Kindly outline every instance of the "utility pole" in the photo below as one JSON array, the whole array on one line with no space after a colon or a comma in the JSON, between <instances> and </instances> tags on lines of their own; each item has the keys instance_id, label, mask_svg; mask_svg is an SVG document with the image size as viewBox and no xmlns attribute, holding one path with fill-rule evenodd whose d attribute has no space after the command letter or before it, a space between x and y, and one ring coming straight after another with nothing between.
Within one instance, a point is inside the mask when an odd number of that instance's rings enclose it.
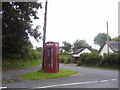
<instances>
[{"instance_id":1,"label":"utility pole","mask_svg":"<svg viewBox=\"0 0 120 90\"><path fill-rule=\"evenodd\" d=\"M46 0L45 5L45 15L44 13L45 17L44 15L44 21L43 34L43 46L42 53L43 51L42 58L42 70L44 70L44 64L45 52L45 47L46 35L46 29L47 21L46 23L47 17L47 5L48 1Z\"/></svg>"},{"instance_id":2,"label":"utility pole","mask_svg":"<svg viewBox=\"0 0 120 90\"><path fill-rule=\"evenodd\" d=\"M109 37L108 26L108 20L107 22L107 41L109 41ZM109 54L109 47L107 43L107 54Z\"/></svg>"}]
</instances>

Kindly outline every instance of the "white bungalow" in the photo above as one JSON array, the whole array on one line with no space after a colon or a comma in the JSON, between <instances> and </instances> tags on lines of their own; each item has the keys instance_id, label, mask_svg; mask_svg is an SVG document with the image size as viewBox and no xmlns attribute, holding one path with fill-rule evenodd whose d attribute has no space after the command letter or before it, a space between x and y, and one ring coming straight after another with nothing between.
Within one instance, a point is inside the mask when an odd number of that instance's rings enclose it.
<instances>
[{"instance_id":1,"label":"white bungalow","mask_svg":"<svg viewBox=\"0 0 120 90\"><path fill-rule=\"evenodd\" d=\"M71 60L72 63L76 63L76 60L79 59L80 55L80 54L85 53L91 53L91 50L89 48L85 47L86 48L80 48L76 50L76 51L72 53L72 60L71 58L72 62Z\"/></svg>"},{"instance_id":2,"label":"white bungalow","mask_svg":"<svg viewBox=\"0 0 120 90\"><path fill-rule=\"evenodd\" d=\"M106 41L105 46L104 44L103 48L100 49L100 55L104 56L104 54L108 54L108 50L110 54L111 53L120 52L120 42L116 41Z\"/></svg>"}]
</instances>

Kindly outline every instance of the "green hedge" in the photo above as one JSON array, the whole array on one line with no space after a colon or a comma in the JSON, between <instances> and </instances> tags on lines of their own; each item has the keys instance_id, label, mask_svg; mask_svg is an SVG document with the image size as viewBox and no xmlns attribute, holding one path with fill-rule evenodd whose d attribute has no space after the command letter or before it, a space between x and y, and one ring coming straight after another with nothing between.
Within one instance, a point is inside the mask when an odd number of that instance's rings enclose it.
<instances>
[{"instance_id":1,"label":"green hedge","mask_svg":"<svg viewBox=\"0 0 120 90\"><path fill-rule=\"evenodd\" d=\"M100 66L113 67L118 67L118 61L119 59L120 61L120 57L118 60L118 55L117 53L111 53L108 55L106 54L102 59L102 61L100 65Z\"/></svg>"},{"instance_id":2,"label":"green hedge","mask_svg":"<svg viewBox=\"0 0 120 90\"><path fill-rule=\"evenodd\" d=\"M22 51L21 49L21 53L17 54L15 54L7 53L6 56L5 56L1 59L6 60L24 60L22 61L27 60L31 60L40 59L42 56L42 52L37 51L32 49L28 47L25 47Z\"/></svg>"},{"instance_id":3,"label":"green hedge","mask_svg":"<svg viewBox=\"0 0 120 90\"><path fill-rule=\"evenodd\" d=\"M66 52L61 52L60 55L60 62L63 63L67 64L70 63L70 55Z\"/></svg>"},{"instance_id":4,"label":"green hedge","mask_svg":"<svg viewBox=\"0 0 120 90\"><path fill-rule=\"evenodd\" d=\"M100 62L101 58L98 53L83 53L80 55L80 59L81 60L77 61L77 65L83 65L81 64L86 65L98 65Z\"/></svg>"},{"instance_id":5,"label":"green hedge","mask_svg":"<svg viewBox=\"0 0 120 90\"><path fill-rule=\"evenodd\" d=\"M118 64L120 64L120 54L116 53L110 53L108 56L107 54L104 56L102 56L97 53L84 53L80 55L80 60L77 61L77 64L78 66L83 65L91 65L98 66L111 67L116 67L114 68L118 67Z\"/></svg>"},{"instance_id":6,"label":"green hedge","mask_svg":"<svg viewBox=\"0 0 120 90\"><path fill-rule=\"evenodd\" d=\"M42 62L41 58L42 59L41 55L42 57L42 53L32 49L28 48L27 50L26 48L26 52L24 52L17 54L11 54L9 53L5 56L7 57L2 58L2 70L17 69L26 67L40 65Z\"/></svg>"}]
</instances>

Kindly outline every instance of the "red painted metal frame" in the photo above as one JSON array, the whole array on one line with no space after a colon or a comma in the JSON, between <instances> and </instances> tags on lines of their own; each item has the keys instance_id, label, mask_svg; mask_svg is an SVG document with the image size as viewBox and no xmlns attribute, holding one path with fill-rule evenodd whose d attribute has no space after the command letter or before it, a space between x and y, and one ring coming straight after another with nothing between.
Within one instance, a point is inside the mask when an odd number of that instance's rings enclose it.
<instances>
[{"instance_id":1,"label":"red painted metal frame","mask_svg":"<svg viewBox=\"0 0 120 90\"><path fill-rule=\"evenodd\" d=\"M45 59L44 64L44 72L47 73L55 73L59 72L59 55L60 57L59 52L59 43L55 42L48 42L46 43L45 44L45 57L44 61ZM51 57L51 58L50 59L50 57Z\"/></svg>"}]
</instances>

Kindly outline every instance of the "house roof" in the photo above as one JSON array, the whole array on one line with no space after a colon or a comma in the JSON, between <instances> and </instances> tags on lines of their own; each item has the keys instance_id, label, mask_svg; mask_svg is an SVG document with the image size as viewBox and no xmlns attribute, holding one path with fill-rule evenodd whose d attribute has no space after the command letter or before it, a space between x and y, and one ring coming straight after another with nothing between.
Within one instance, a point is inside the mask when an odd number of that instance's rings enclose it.
<instances>
[{"instance_id":1,"label":"house roof","mask_svg":"<svg viewBox=\"0 0 120 90\"><path fill-rule=\"evenodd\" d=\"M80 48L73 52L72 54L77 54L81 52L85 49L86 49L86 48L90 50L89 48L85 47L84 48Z\"/></svg>"},{"instance_id":2,"label":"house roof","mask_svg":"<svg viewBox=\"0 0 120 90\"><path fill-rule=\"evenodd\" d=\"M109 47L115 52L120 52L120 42L116 41L106 41L106 45L107 43Z\"/></svg>"},{"instance_id":3,"label":"house roof","mask_svg":"<svg viewBox=\"0 0 120 90\"><path fill-rule=\"evenodd\" d=\"M106 44L115 52L120 52L120 42L116 41L106 41ZM101 50L102 50L104 46L102 48L101 47L99 51L101 52Z\"/></svg>"}]
</instances>

